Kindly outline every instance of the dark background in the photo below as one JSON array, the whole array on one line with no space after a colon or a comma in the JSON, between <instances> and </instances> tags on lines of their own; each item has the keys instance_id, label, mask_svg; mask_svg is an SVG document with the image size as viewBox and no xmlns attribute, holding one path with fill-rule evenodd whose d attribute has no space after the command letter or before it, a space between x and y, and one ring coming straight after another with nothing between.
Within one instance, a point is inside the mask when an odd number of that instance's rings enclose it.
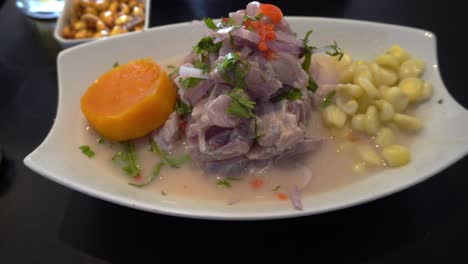
<instances>
[{"instance_id":1,"label":"dark background","mask_svg":"<svg viewBox=\"0 0 468 264\"><path fill-rule=\"evenodd\" d=\"M89 197L51 182L27 169L22 162L23 158L42 142L52 125L56 110L57 98L56 56L59 49L51 36L53 25L49 22L30 20L20 14L11 0L0 4L0 145L3 150L3 161L0 167L0 263L115 263L124 262L139 263L144 257L155 263L167 259L174 261L184 258L193 261L213 260L222 261L239 259L249 263L255 258L285 259L290 263L297 256L311 263L468 263L468 158L464 159L423 183L394 195L363 205L335 212L295 219L255 222L220 222L174 218L129 209ZM290 1L273 1L288 15L319 16L369 20L422 28L432 31L438 38L438 51L442 76L451 94L464 106L468 107L466 72L467 61L466 12L461 1L442 2L418 1L374 1L370 0L342 1ZM233 10L243 8L248 1L191 1L172 0L168 1L152 1L151 26L191 20L205 16L220 17Z\"/></svg>"}]
</instances>

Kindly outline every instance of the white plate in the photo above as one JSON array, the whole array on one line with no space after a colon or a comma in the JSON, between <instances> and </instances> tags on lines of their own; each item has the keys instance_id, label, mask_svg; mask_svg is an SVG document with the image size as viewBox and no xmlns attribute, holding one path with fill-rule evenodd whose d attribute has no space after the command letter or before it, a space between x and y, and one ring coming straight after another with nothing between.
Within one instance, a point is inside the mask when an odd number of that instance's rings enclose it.
<instances>
[{"instance_id":1,"label":"white plate","mask_svg":"<svg viewBox=\"0 0 468 264\"><path fill-rule=\"evenodd\" d=\"M24 163L34 171L54 181L79 191L101 199L134 208L158 213L188 217L214 219L267 219L303 216L343 208L370 201L401 190L420 182L439 172L464 156L468 151L468 112L451 97L443 84L439 74L436 51L436 40L433 33L422 30L382 24L348 20L319 18L289 17L288 21L300 37L309 29L314 28L312 40L316 46L328 44L334 40L355 58L370 59L383 52L392 44L397 43L406 48L416 57L424 59L427 63L427 70L424 78L434 85L434 97L419 108L419 114L423 116L425 121L425 128L411 145L413 160L409 165L402 168L383 171L350 185L327 192L303 197L304 211L296 211L288 204L274 202L254 202L230 206L221 201L203 201L157 195L113 180L109 175L98 175L98 164L87 158L77 150L78 119L82 118L79 106L79 99L90 84L100 75L111 67L116 60L122 63L141 57L150 57L159 60L187 52L202 36L203 26L190 23L184 23L154 28L144 32L119 36L78 46L61 52L58 58L59 98L57 117L52 129L42 144L24 159ZM443 99L443 104L437 104L438 99Z\"/></svg>"}]
</instances>

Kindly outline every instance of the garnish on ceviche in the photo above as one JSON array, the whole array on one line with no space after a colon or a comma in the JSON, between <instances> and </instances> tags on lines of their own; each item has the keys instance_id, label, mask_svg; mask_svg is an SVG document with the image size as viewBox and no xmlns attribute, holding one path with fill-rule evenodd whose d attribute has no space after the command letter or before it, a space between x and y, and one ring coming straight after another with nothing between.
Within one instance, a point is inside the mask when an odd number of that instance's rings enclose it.
<instances>
[{"instance_id":1,"label":"garnish on ceviche","mask_svg":"<svg viewBox=\"0 0 468 264\"><path fill-rule=\"evenodd\" d=\"M79 148L86 156L93 157L97 152L111 151L114 166L130 177L127 184L137 187L157 186L161 195L184 193L201 197L217 196L230 201L245 201L259 199L290 200L294 208L302 210L301 194L314 191L321 191L362 177L379 169L399 167L411 162L410 146L407 139L423 129L423 121L414 115L414 108L432 97L432 85L422 78L425 66L423 61L414 57L402 47L395 45L373 60L355 60L346 52L346 45L339 46L339 35L324 46L317 46L312 28L299 37L289 25L280 8L274 5L251 2L247 7L219 20L203 18L206 31L183 58L158 64L151 59L139 59L126 63L117 63L91 85L81 99L81 108L90 125L99 134Z\"/></svg>"}]
</instances>

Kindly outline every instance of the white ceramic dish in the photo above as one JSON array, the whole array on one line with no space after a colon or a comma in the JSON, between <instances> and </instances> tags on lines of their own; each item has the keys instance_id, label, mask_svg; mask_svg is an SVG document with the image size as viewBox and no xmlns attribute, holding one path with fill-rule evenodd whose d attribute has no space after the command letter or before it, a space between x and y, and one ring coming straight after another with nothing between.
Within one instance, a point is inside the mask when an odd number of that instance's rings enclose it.
<instances>
[{"instance_id":1,"label":"white ceramic dish","mask_svg":"<svg viewBox=\"0 0 468 264\"><path fill-rule=\"evenodd\" d=\"M87 42L96 40L100 40L110 38L108 37L97 38L75 39L67 39L62 37L62 33L63 29L66 25L68 20L70 17L72 10L73 0L65 0L64 8L60 16L57 21L54 31L54 37L59 44L64 48L66 48ZM149 20L150 8L151 0L138 0L145 4L145 19L143 27L143 30L147 30L149 26ZM134 32L124 33L127 34Z\"/></svg>"},{"instance_id":2,"label":"white ceramic dish","mask_svg":"<svg viewBox=\"0 0 468 264\"><path fill-rule=\"evenodd\" d=\"M424 77L434 85L434 94L432 99L419 107L419 114L425 118L425 128L411 145L413 160L409 165L399 169L385 170L355 183L332 191L303 197L304 211L293 210L290 204L274 202L276 201L227 205L222 201L203 201L171 196L164 196L123 184L110 175L97 174L100 165L79 152L77 143L78 119L82 118L79 106L79 99L90 84L100 75L111 68L115 61L122 63L141 57L150 57L159 60L187 52L202 36L204 26L191 23L184 23L154 28L144 32L124 35L85 44L61 52L58 58L59 100L56 120L48 136L40 146L25 158L24 163L34 171L54 181L89 195L112 202L134 208L164 214L196 218L219 219L264 219L294 217L315 214L347 207L370 201L407 188L422 181L439 172L467 154L468 150L468 112L451 97L444 85L439 74L436 51L436 40L434 34L427 31L391 25L349 20L320 18L289 17L288 21L300 37L311 28L315 30L312 39L314 45L320 46L336 40L340 46L356 58L370 59L381 53L391 45L397 43L406 48L415 56L424 59L428 66ZM443 98L443 104L436 103Z\"/></svg>"}]
</instances>

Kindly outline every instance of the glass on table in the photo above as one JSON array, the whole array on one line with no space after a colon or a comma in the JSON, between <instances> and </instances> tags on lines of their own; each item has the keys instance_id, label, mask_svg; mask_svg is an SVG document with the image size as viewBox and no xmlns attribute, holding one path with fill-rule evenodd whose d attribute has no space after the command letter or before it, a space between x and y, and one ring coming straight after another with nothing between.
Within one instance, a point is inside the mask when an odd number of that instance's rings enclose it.
<instances>
[{"instance_id":1,"label":"glass on table","mask_svg":"<svg viewBox=\"0 0 468 264\"><path fill-rule=\"evenodd\" d=\"M62 11L64 6L64 0L17 0L16 5L24 14L33 18L42 19L54 19L58 17Z\"/></svg>"}]
</instances>

